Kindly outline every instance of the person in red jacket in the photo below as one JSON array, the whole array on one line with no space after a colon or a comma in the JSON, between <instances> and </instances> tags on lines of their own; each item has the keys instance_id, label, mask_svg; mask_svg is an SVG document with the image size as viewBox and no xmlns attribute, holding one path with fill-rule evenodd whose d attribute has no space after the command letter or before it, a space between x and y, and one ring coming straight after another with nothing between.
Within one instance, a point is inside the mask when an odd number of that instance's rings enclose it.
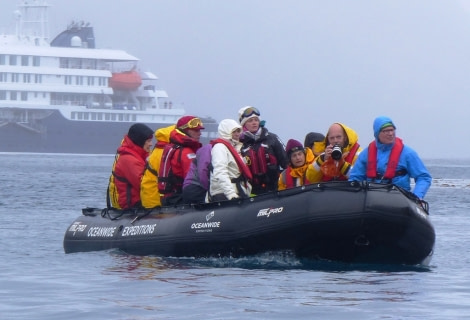
<instances>
[{"instance_id":1,"label":"person in red jacket","mask_svg":"<svg viewBox=\"0 0 470 320\"><path fill-rule=\"evenodd\" d=\"M183 202L182 193L182 188L183 182L190 168L191 163L196 156L196 151L203 145L199 142L201 135L201 131L204 127L202 121L198 118L194 116L184 116L178 120L176 127L170 134L170 143L164 148L161 160L158 181L161 198L161 204L165 206L178 204Z\"/></svg>"},{"instance_id":2,"label":"person in red jacket","mask_svg":"<svg viewBox=\"0 0 470 320\"><path fill-rule=\"evenodd\" d=\"M141 207L140 194L140 185L146 164L146 160L149 154L152 143L153 135L154 131L144 124L136 123L130 127L128 133L124 137L117 151L108 188L108 208L111 206L118 209L128 209Z\"/></svg>"}]
</instances>

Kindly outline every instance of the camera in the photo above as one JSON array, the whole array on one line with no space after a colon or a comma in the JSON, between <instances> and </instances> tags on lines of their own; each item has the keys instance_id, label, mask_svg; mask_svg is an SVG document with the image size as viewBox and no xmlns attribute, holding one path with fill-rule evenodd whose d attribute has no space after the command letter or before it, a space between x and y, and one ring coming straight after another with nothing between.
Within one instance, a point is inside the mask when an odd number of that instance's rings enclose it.
<instances>
[{"instance_id":1,"label":"camera","mask_svg":"<svg viewBox=\"0 0 470 320\"><path fill-rule=\"evenodd\" d=\"M336 160L340 160L342 157L342 148L337 144L336 143L333 147L331 155L332 159Z\"/></svg>"}]
</instances>

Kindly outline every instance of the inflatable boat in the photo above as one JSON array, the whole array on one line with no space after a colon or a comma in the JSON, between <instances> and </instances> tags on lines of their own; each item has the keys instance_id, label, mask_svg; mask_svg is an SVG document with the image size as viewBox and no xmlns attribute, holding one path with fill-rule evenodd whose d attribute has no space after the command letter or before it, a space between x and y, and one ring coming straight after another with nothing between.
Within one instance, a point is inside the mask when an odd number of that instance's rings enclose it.
<instances>
[{"instance_id":1,"label":"inflatable boat","mask_svg":"<svg viewBox=\"0 0 470 320\"><path fill-rule=\"evenodd\" d=\"M164 207L148 210L122 211L110 209L84 208L80 216L67 228L64 238L64 251L68 253L113 249L119 249L129 254L180 257L216 257L229 256L236 257L281 251L290 252L300 258L323 259L346 262L392 264L427 265L432 256L435 239L435 231L430 221L427 203L419 200L412 194L393 185L350 182L325 182L242 199L205 204Z\"/></svg>"}]
</instances>

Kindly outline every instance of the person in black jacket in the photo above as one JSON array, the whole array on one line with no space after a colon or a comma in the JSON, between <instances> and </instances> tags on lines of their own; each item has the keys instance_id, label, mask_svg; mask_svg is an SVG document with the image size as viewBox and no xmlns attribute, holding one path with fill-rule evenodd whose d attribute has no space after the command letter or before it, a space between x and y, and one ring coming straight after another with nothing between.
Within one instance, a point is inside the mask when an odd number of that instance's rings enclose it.
<instances>
[{"instance_id":1,"label":"person in black jacket","mask_svg":"<svg viewBox=\"0 0 470 320\"><path fill-rule=\"evenodd\" d=\"M286 168L289 162L284 145L277 135L271 132L261 124L259 109L249 106L245 106L238 111L239 120L243 130L240 140L243 144L241 151L246 163L249 167L253 177L252 186L252 194L256 195L268 192L277 191L278 181L280 172Z\"/></svg>"}]
</instances>

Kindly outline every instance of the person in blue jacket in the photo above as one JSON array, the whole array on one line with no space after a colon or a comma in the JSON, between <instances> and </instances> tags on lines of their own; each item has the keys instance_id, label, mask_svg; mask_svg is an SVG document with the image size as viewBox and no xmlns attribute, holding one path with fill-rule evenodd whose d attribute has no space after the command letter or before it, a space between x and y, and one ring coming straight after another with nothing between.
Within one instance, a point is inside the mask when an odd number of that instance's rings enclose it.
<instances>
[{"instance_id":1,"label":"person in blue jacket","mask_svg":"<svg viewBox=\"0 0 470 320\"><path fill-rule=\"evenodd\" d=\"M390 118L385 116L379 116L374 120L373 127L375 140L371 142L367 148L362 151L351 170L349 178L350 181L369 181L383 183L391 183L408 191L411 191L410 178L415 179L415 186L413 192L419 199L423 199L427 192L432 182L432 177L415 150L404 144L402 140L395 135L396 126Z\"/></svg>"}]
</instances>

